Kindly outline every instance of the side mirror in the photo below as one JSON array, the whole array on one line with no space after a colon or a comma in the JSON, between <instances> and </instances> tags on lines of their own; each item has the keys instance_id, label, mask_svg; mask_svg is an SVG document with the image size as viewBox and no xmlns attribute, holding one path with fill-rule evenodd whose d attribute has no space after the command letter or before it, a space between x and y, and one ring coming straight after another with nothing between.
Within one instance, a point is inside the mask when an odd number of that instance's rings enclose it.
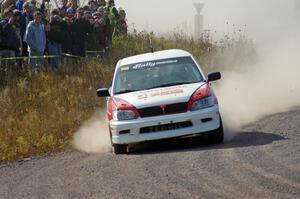
<instances>
[{"instance_id":1,"label":"side mirror","mask_svg":"<svg viewBox=\"0 0 300 199\"><path fill-rule=\"evenodd\" d=\"M97 89L97 93L98 97L106 97L110 96L110 94L108 88L99 88L101 89Z\"/></svg>"},{"instance_id":2,"label":"side mirror","mask_svg":"<svg viewBox=\"0 0 300 199\"><path fill-rule=\"evenodd\" d=\"M209 73L208 76L208 82L215 81L221 79L221 73L219 72L212 72L214 73Z\"/></svg>"}]
</instances>

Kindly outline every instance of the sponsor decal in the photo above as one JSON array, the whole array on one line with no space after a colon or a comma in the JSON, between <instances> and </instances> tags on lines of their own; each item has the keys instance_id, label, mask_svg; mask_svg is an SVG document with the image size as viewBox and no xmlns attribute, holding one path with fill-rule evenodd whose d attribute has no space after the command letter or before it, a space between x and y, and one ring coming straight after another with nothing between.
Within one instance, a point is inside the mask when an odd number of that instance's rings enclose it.
<instances>
[{"instance_id":1,"label":"sponsor decal","mask_svg":"<svg viewBox=\"0 0 300 199\"><path fill-rule=\"evenodd\" d=\"M151 62L140 63L133 66L132 65L132 69L136 70L140 69L149 68L160 65L175 63L179 62L177 61L179 60L167 60L163 61Z\"/></svg>"},{"instance_id":2,"label":"sponsor decal","mask_svg":"<svg viewBox=\"0 0 300 199\"><path fill-rule=\"evenodd\" d=\"M132 69L136 69L135 70L144 68L149 67L154 67L155 66L155 62L148 62L146 63L140 63L133 66Z\"/></svg>"},{"instance_id":3,"label":"sponsor decal","mask_svg":"<svg viewBox=\"0 0 300 199\"><path fill-rule=\"evenodd\" d=\"M129 70L129 66L125 66L127 67L122 67L121 70L121 72L128 71Z\"/></svg>"},{"instance_id":4,"label":"sponsor decal","mask_svg":"<svg viewBox=\"0 0 300 199\"><path fill-rule=\"evenodd\" d=\"M177 88L173 89L169 89L156 91L154 92L141 94L136 97L139 99L145 99L149 98L158 97L170 95L176 95L174 94L184 93L184 90L180 88Z\"/></svg>"}]
</instances>

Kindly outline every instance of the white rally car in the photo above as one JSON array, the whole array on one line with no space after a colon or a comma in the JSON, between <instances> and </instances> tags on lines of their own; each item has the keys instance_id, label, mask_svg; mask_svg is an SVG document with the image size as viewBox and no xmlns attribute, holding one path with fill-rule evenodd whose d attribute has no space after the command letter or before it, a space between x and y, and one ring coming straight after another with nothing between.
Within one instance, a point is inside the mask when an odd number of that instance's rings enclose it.
<instances>
[{"instance_id":1,"label":"white rally car","mask_svg":"<svg viewBox=\"0 0 300 199\"><path fill-rule=\"evenodd\" d=\"M209 74L207 80L199 65L190 53L179 49L161 51L133 56L122 59L117 63L111 88L102 88L97 90L98 96L107 97L107 110L111 140L114 151L114 153L119 154L127 153L128 145L141 142L170 138L190 136L200 134L207 134L213 143L223 143L223 128L218 105L218 101L210 85L210 82L221 78L221 74L217 72Z\"/></svg>"}]
</instances>

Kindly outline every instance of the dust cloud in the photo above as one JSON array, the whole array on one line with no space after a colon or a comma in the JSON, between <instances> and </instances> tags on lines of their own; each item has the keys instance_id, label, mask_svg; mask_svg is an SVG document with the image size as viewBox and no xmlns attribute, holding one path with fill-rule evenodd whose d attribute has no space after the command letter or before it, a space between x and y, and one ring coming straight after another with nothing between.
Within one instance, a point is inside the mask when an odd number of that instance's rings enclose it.
<instances>
[{"instance_id":1,"label":"dust cloud","mask_svg":"<svg viewBox=\"0 0 300 199\"><path fill-rule=\"evenodd\" d=\"M300 106L300 29L298 22L300 16L299 9L299 1L292 0L284 1L273 0L266 3L255 1L257 6L251 10L263 10L263 15L253 14L250 16L252 21L256 21L256 24L252 24L252 29L256 31L253 37L258 54L258 61L254 64L241 66L239 70L234 71L228 70L223 72L223 78L216 90L219 97L222 112L227 128L237 129L246 124L258 120L263 116L292 109L297 106ZM234 57L236 60L240 57ZM263 27L260 25L262 21Z\"/></svg>"},{"instance_id":2,"label":"dust cloud","mask_svg":"<svg viewBox=\"0 0 300 199\"><path fill-rule=\"evenodd\" d=\"M101 114L97 113L93 118L83 124L80 128L74 135L73 139L71 143L73 147L80 151L88 153L107 153L111 151L111 147L108 126L108 122L106 121L104 113L107 111L103 110Z\"/></svg>"},{"instance_id":3,"label":"dust cloud","mask_svg":"<svg viewBox=\"0 0 300 199\"><path fill-rule=\"evenodd\" d=\"M300 105L300 91L299 87L300 83L300 63L299 59L300 45L300 28L299 24L300 14L300 0L191 0L182 1L176 0L152 0L151 2L146 0L125 0L118 3L128 11L128 17L129 21L134 22L136 28L141 29L149 26L149 30L156 32L172 30L170 26L174 27L178 26L192 32L193 18L196 12L192 4L196 2L205 3L202 13L204 17L204 29L211 30L215 30L219 35L212 35L216 38L221 37L234 29L233 24L237 27L243 27L246 23L246 35L250 38L252 38L256 48L258 57L256 64L247 65L246 63L241 65L239 70L230 70L222 71L223 78L221 81L221 86L215 90L219 97L221 110L224 116L224 123L231 127L238 128L245 124L257 120L266 115L287 110ZM228 57L228 60L236 59L240 59L240 57ZM182 26L182 22L186 22L188 28Z\"/></svg>"},{"instance_id":4,"label":"dust cloud","mask_svg":"<svg viewBox=\"0 0 300 199\"><path fill-rule=\"evenodd\" d=\"M258 120L263 116L288 110L300 105L300 28L299 24L300 14L300 4L298 0L288 0L284 1L280 0L265 1L257 0L230 0L230 8L222 6L223 16L227 16L232 20L238 18L238 23L248 25L249 36L253 38L257 50L258 60L255 64L247 65L246 63L237 70L227 70L222 72L223 77L218 87L216 87L216 93L219 99L221 112L223 116L224 124L226 129L232 129L225 134L227 140L234 136L234 132L245 124ZM83 152L94 153L108 152L111 150L109 136L106 122L103 115L98 115L87 122L76 132L72 143L75 148ZM214 23L214 18L218 19L219 12L214 12L214 8L213 2L217 2L215 8L219 8L218 4L224 2L213 0L210 6L209 2L206 8L212 8L205 13L209 19L212 26ZM229 16L234 12L237 16ZM229 58L239 59L239 57L227 57ZM231 8L236 9L231 12ZM227 19L223 19L225 24Z\"/></svg>"}]
</instances>

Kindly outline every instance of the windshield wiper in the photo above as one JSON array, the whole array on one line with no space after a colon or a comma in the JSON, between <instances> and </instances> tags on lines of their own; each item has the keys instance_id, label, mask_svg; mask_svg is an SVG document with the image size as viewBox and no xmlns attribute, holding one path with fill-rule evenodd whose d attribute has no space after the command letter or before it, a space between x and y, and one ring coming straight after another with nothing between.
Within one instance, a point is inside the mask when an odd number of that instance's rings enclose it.
<instances>
[{"instance_id":1,"label":"windshield wiper","mask_svg":"<svg viewBox=\"0 0 300 199\"><path fill-rule=\"evenodd\" d=\"M122 94L132 92L139 91L137 90L124 90L122 91L117 92L114 94Z\"/></svg>"},{"instance_id":2,"label":"windshield wiper","mask_svg":"<svg viewBox=\"0 0 300 199\"><path fill-rule=\"evenodd\" d=\"M188 84L195 83L197 82L189 81L188 82L184 82L172 83L159 85L149 88L148 88L145 90L151 89L163 87L166 87L179 85Z\"/></svg>"}]
</instances>

